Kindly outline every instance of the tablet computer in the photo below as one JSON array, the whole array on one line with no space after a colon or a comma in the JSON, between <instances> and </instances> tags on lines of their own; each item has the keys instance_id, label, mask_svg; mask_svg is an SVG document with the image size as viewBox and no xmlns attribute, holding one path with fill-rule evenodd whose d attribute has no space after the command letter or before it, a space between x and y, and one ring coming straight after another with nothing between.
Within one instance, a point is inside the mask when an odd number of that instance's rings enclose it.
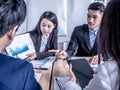
<instances>
[{"instance_id":1,"label":"tablet computer","mask_svg":"<svg viewBox=\"0 0 120 90\"><path fill-rule=\"evenodd\" d=\"M80 84L80 85L83 89L87 84L88 86L89 81L93 78L94 71L93 70L86 59L74 59L70 60L67 62L72 64L72 69L74 74L75 74L78 84Z\"/></svg>"}]
</instances>

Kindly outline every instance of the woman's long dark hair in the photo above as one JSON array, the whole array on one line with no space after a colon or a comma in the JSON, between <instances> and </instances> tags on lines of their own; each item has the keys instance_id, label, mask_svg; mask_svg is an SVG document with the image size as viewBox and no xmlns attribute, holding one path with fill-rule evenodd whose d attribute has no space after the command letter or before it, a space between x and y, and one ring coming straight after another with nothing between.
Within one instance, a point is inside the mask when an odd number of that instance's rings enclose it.
<instances>
[{"instance_id":1,"label":"woman's long dark hair","mask_svg":"<svg viewBox=\"0 0 120 90\"><path fill-rule=\"evenodd\" d=\"M52 13L54 12L49 11L45 11L41 16L38 23L37 24L33 31L34 31L38 32L35 34L41 35L42 33L40 29L40 25L42 20L45 18L46 18L52 22L55 26L54 30L52 31L57 30L58 24L58 22L56 14Z\"/></svg>"},{"instance_id":2,"label":"woman's long dark hair","mask_svg":"<svg viewBox=\"0 0 120 90\"><path fill-rule=\"evenodd\" d=\"M107 6L103 15L103 16L100 27L99 36L99 52L103 57L105 59L111 59L109 58L115 59L118 65L119 69L119 74L120 72L120 0L111 0L107 5Z\"/></svg>"}]
</instances>

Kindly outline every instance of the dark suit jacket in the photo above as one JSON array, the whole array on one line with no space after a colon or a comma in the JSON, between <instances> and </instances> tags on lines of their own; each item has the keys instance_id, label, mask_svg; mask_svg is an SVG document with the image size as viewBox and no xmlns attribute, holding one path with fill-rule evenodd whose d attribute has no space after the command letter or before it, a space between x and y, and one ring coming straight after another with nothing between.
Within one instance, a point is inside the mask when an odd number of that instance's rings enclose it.
<instances>
[{"instance_id":1,"label":"dark suit jacket","mask_svg":"<svg viewBox=\"0 0 120 90\"><path fill-rule=\"evenodd\" d=\"M57 35L58 31L57 30L53 30L50 35L45 49L45 52L41 52L43 53L39 52L39 51L41 43L41 39L42 33L38 33L37 31L33 31L29 32L30 34L31 39L32 37L33 44L34 44L37 55L37 59L45 58L50 56L54 56L54 53L48 52L48 50L55 49L57 49L58 43L58 39Z\"/></svg>"},{"instance_id":2,"label":"dark suit jacket","mask_svg":"<svg viewBox=\"0 0 120 90\"><path fill-rule=\"evenodd\" d=\"M31 64L24 60L21 60L14 58L1 54L0 55L0 90L42 90L40 86L35 79L34 74L33 68Z\"/></svg>"},{"instance_id":3,"label":"dark suit jacket","mask_svg":"<svg viewBox=\"0 0 120 90\"><path fill-rule=\"evenodd\" d=\"M74 55L79 56L92 56L97 54L98 45L97 44L97 38L96 38L93 48L91 48L90 43L89 34L89 30L87 25L85 24L80 26L75 27L75 28L72 34L70 42L68 46L67 50L66 50L69 56L72 56L75 52L76 51L76 54ZM76 49L76 47L77 48L77 52Z\"/></svg>"}]
</instances>

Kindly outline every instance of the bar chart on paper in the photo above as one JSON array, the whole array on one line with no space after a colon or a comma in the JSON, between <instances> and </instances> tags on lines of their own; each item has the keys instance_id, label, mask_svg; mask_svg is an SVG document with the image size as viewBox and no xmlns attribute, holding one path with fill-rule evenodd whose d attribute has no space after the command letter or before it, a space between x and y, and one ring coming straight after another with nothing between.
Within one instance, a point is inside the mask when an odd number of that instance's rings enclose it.
<instances>
[{"instance_id":1,"label":"bar chart on paper","mask_svg":"<svg viewBox=\"0 0 120 90\"><path fill-rule=\"evenodd\" d=\"M16 35L13 41L6 49L6 50L8 54L9 55L13 57L17 57L23 59L24 59L28 56L25 55L35 52L35 49L32 41L30 37L29 33L24 34Z\"/></svg>"}]
</instances>

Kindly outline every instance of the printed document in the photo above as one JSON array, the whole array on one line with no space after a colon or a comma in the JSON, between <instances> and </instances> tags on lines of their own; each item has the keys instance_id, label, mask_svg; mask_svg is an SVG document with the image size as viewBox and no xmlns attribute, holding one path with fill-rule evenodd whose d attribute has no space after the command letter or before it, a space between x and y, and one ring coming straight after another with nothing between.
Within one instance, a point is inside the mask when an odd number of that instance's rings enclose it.
<instances>
[{"instance_id":1,"label":"printed document","mask_svg":"<svg viewBox=\"0 0 120 90\"><path fill-rule=\"evenodd\" d=\"M6 48L6 52L7 52L9 56L16 57L23 59L27 58L27 56L25 55L32 53L36 52L35 51L35 49L31 38L30 37L29 33L24 34L16 35L12 43Z\"/></svg>"},{"instance_id":2,"label":"printed document","mask_svg":"<svg viewBox=\"0 0 120 90\"><path fill-rule=\"evenodd\" d=\"M51 66L49 65L53 65L51 64L55 61L55 57L54 56L50 56L52 57L48 57L43 59L38 60L34 60L30 61L32 64L34 68L40 68L45 69L46 68L47 69Z\"/></svg>"}]
</instances>

